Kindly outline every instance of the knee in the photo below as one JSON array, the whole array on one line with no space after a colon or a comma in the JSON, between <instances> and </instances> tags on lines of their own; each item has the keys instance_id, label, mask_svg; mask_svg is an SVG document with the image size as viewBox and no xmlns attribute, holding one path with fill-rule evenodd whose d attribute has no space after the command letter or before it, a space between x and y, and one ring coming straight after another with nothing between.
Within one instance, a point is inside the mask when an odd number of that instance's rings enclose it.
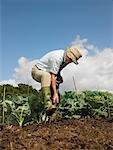
<instances>
[{"instance_id":1,"label":"knee","mask_svg":"<svg viewBox=\"0 0 113 150\"><path fill-rule=\"evenodd\" d=\"M41 79L42 87L50 86L51 82L51 75L48 73L47 73L43 75Z\"/></svg>"}]
</instances>

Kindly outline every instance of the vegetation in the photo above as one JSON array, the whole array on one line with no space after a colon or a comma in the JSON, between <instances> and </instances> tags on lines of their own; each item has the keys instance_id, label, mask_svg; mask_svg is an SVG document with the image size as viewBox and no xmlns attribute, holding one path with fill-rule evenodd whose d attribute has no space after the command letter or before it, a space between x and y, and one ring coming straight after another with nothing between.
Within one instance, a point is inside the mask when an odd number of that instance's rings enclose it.
<instances>
[{"instance_id":1,"label":"vegetation","mask_svg":"<svg viewBox=\"0 0 113 150\"><path fill-rule=\"evenodd\" d=\"M23 84L18 84L18 87L14 87L10 85L6 85L0 86L0 124L8 124L6 125L15 124L19 124L20 126L24 125L31 124L34 122L38 122L39 123L44 121L48 118L45 117L44 105L43 101L41 97L41 92L34 89L31 86ZM108 118L106 117L110 117L109 118L113 117L113 94L107 92L93 91L89 91L75 92L69 91L64 93L61 97L61 101L59 105L57 107L58 112L62 118L71 118L92 117L96 117L96 116Z\"/></svg>"}]
</instances>

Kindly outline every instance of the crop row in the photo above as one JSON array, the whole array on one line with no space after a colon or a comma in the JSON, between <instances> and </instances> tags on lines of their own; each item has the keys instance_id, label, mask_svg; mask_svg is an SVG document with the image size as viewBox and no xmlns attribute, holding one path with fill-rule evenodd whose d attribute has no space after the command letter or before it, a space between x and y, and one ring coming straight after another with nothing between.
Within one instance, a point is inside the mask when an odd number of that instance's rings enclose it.
<instances>
[{"instance_id":1,"label":"crop row","mask_svg":"<svg viewBox=\"0 0 113 150\"><path fill-rule=\"evenodd\" d=\"M40 123L48 120L47 116L46 116L44 107L44 103L41 96L41 92L38 91L34 93L27 91L27 94L20 94L18 93L14 94L8 93L7 95L7 90L5 86L4 85L2 93L0 97L0 123L9 125L12 124L19 124L20 126L30 124L36 122ZM63 118L70 118L92 117L96 117L96 116L105 118L109 117L109 118L113 117L113 94L107 92L93 91L84 91L80 92L68 91L61 95L61 100L59 104L57 106L57 111L60 117Z\"/></svg>"}]
</instances>

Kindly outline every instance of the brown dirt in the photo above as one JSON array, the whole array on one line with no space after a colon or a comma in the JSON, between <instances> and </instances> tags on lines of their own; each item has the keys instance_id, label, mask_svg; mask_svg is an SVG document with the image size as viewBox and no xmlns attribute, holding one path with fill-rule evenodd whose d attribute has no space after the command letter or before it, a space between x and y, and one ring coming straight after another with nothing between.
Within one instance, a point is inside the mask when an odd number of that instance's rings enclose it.
<instances>
[{"instance_id":1,"label":"brown dirt","mask_svg":"<svg viewBox=\"0 0 113 150\"><path fill-rule=\"evenodd\" d=\"M22 128L18 126L0 126L0 150L113 150L113 120L95 119L78 119L74 120L63 120L45 124L35 124L27 126Z\"/></svg>"}]
</instances>

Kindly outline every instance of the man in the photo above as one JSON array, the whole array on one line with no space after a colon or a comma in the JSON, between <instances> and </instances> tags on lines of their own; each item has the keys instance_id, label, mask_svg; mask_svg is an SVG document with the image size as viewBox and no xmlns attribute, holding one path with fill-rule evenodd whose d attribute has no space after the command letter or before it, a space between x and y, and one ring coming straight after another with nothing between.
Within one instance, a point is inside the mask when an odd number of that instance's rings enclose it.
<instances>
[{"instance_id":1,"label":"man","mask_svg":"<svg viewBox=\"0 0 113 150\"><path fill-rule=\"evenodd\" d=\"M45 104L46 111L50 111L49 110L55 109L55 103L59 103L59 95L57 91L57 86L58 88L59 84L63 82L63 80L60 74L60 72L64 67L70 63L73 63L78 64L77 60L82 56L78 48L67 48L66 51L62 50L55 50L48 53L39 60L38 60L36 65L32 68L32 76L34 80L41 83L41 88L42 94ZM52 93L52 98L51 95L51 91Z\"/></svg>"}]
</instances>

